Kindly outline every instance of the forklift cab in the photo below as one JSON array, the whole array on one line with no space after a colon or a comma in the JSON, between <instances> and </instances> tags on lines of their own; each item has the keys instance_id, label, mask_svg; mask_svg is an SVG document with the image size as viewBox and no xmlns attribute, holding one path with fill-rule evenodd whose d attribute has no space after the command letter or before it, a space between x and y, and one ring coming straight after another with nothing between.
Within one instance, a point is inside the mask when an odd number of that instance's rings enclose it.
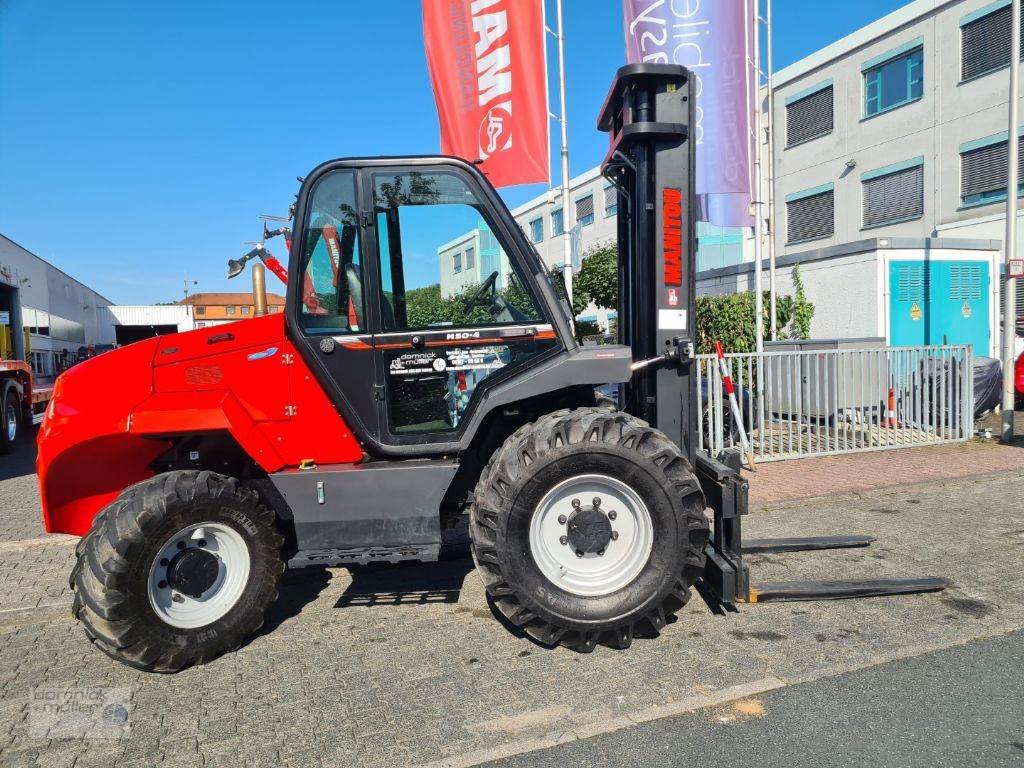
<instances>
[{"instance_id":1,"label":"forklift cab","mask_svg":"<svg viewBox=\"0 0 1024 768\"><path fill-rule=\"evenodd\" d=\"M301 352L362 440L382 455L398 457L447 453L469 434L468 424L492 391L528 368L577 350L568 303L552 283L540 258L474 165L451 157L339 160L319 167L307 180L300 195L290 265L286 322Z\"/></svg>"}]
</instances>

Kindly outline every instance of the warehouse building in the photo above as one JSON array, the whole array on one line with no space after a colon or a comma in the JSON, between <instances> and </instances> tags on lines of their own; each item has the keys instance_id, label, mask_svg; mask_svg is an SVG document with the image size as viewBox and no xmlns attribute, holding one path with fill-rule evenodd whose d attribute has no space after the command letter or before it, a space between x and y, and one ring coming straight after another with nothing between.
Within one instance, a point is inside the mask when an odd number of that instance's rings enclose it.
<instances>
[{"instance_id":1,"label":"warehouse building","mask_svg":"<svg viewBox=\"0 0 1024 768\"><path fill-rule=\"evenodd\" d=\"M0 357L23 359L30 362L37 376L50 378L83 357L112 346L115 342L114 328L108 308L112 302L5 236L0 235Z\"/></svg>"},{"instance_id":2,"label":"warehouse building","mask_svg":"<svg viewBox=\"0 0 1024 768\"><path fill-rule=\"evenodd\" d=\"M848 251L851 245L880 238L908 241L939 237L948 247L929 250L919 259L891 259L879 281L890 287L885 311L893 320L886 334L898 340L903 325L939 328L938 336L955 344L973 340L977 353L994 349L1000 332L1001 258L997 257L1004 241L1008 146L1008 68L1010 60L1010 0L959 0L955 2L917 0L784 69L775 75L774 220L779 261L807 259L808 254ZM985 343L979 339L977 324L982 317L991 318ZM1013 145L1019 152L1024 124L1016 130ZM995 246L996 258L977 256Z\"/></svg>"}]
</instances>

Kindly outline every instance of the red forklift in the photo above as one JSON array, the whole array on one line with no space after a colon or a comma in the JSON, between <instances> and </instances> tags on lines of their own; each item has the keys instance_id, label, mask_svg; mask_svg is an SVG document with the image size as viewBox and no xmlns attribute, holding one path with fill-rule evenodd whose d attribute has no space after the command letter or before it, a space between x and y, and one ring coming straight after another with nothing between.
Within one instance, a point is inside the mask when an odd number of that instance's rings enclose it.
<instances>
[{"instance_id":1,"label":"red forklift","mask_svg":"<svg viewBox=\"0 0 1024 768\"><path fill-rule=\"evenodd\" d=\"M145 670L171 672L235 649L261 625L286 568L438 559L443 528L468 515L472 554L494 607L539 643L590 652L598 643L625 650L637 636L656 636L698 583L708 598L725 604L770 599L809 599L942 589L941 579L750 586L744 551L866 545L868 536L744 543L740 531L748 494L736 455L711 457L696 450L695 301L693 82L681 66L641 64L618 70L597 125L610 136L603 172L619 191L620 345L580 346L574 336L570 303L477 165L452 157L390 157L328 161L305 177L295 208L285 313L139 342L77 366L60 378L40 436L38 465L46 530L82 535L72 576L73 612L97 647L115 659ZM594 387L617 384L621 409L599 402ZM117 399L108 397L112 379L120 381Z\"/></svg>"}]
</instances>

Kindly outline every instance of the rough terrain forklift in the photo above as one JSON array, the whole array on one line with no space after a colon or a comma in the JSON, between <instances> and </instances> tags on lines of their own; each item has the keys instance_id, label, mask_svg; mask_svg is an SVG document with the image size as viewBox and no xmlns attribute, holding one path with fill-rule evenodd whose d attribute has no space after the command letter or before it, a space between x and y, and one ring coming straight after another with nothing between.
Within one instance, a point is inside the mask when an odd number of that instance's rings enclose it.
<instances>
[{"instance_id":1,"label":"rough terrain forklift","mask_svg":"<svg viewBox=\"0 0 1024 768\"><path fill-rule=\"evenodd\" d=\"M627 649L635 636L658 634L700 579L709 596L727 604L771 595L751 590L740 537L748 487L735 464L696 452L695 323L692 92L687 70L669 65L632 65L618 71L598 123L611 139L602 170L619 191L620 345L580 346L574 337L572 313L564 294L476 164L449 157L347 159L324 163L305 178L295 208L285 312L137 343L78 366L60 377L41 432L38 464L46 529L83 535L71 577L75 614L100 650L145 670L174 671L236 648L261 625L285 566L348 565L438 558L443 526L468 514L473 557L496 609L540 643L589 651L599 643ZM619 384L621 410L598 403L596 385ZM830 596L893 591L895 586L860 583Z\"/></svg>"}]
</instances>

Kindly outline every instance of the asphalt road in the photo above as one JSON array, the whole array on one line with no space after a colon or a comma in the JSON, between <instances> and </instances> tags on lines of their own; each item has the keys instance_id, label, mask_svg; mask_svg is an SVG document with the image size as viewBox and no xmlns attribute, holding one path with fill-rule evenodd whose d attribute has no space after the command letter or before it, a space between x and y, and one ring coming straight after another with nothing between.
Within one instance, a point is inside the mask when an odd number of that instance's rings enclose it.
<instances>
[{"instance_id":1,"label":"asphalt road","mask_svg":"<svg viewBox=\"0 0 1024 768\"><path fill-rule=\"evenodd\" d=\"M541 766L584 766L626 768L633 766L756 766L762 768L881 766L896 768L958 766L1024 766L1024 631L1003 636L785 688L723 706L644 724L589 739L486 764L494 768L537 768Z\"/></svg>"}]
</instances>

